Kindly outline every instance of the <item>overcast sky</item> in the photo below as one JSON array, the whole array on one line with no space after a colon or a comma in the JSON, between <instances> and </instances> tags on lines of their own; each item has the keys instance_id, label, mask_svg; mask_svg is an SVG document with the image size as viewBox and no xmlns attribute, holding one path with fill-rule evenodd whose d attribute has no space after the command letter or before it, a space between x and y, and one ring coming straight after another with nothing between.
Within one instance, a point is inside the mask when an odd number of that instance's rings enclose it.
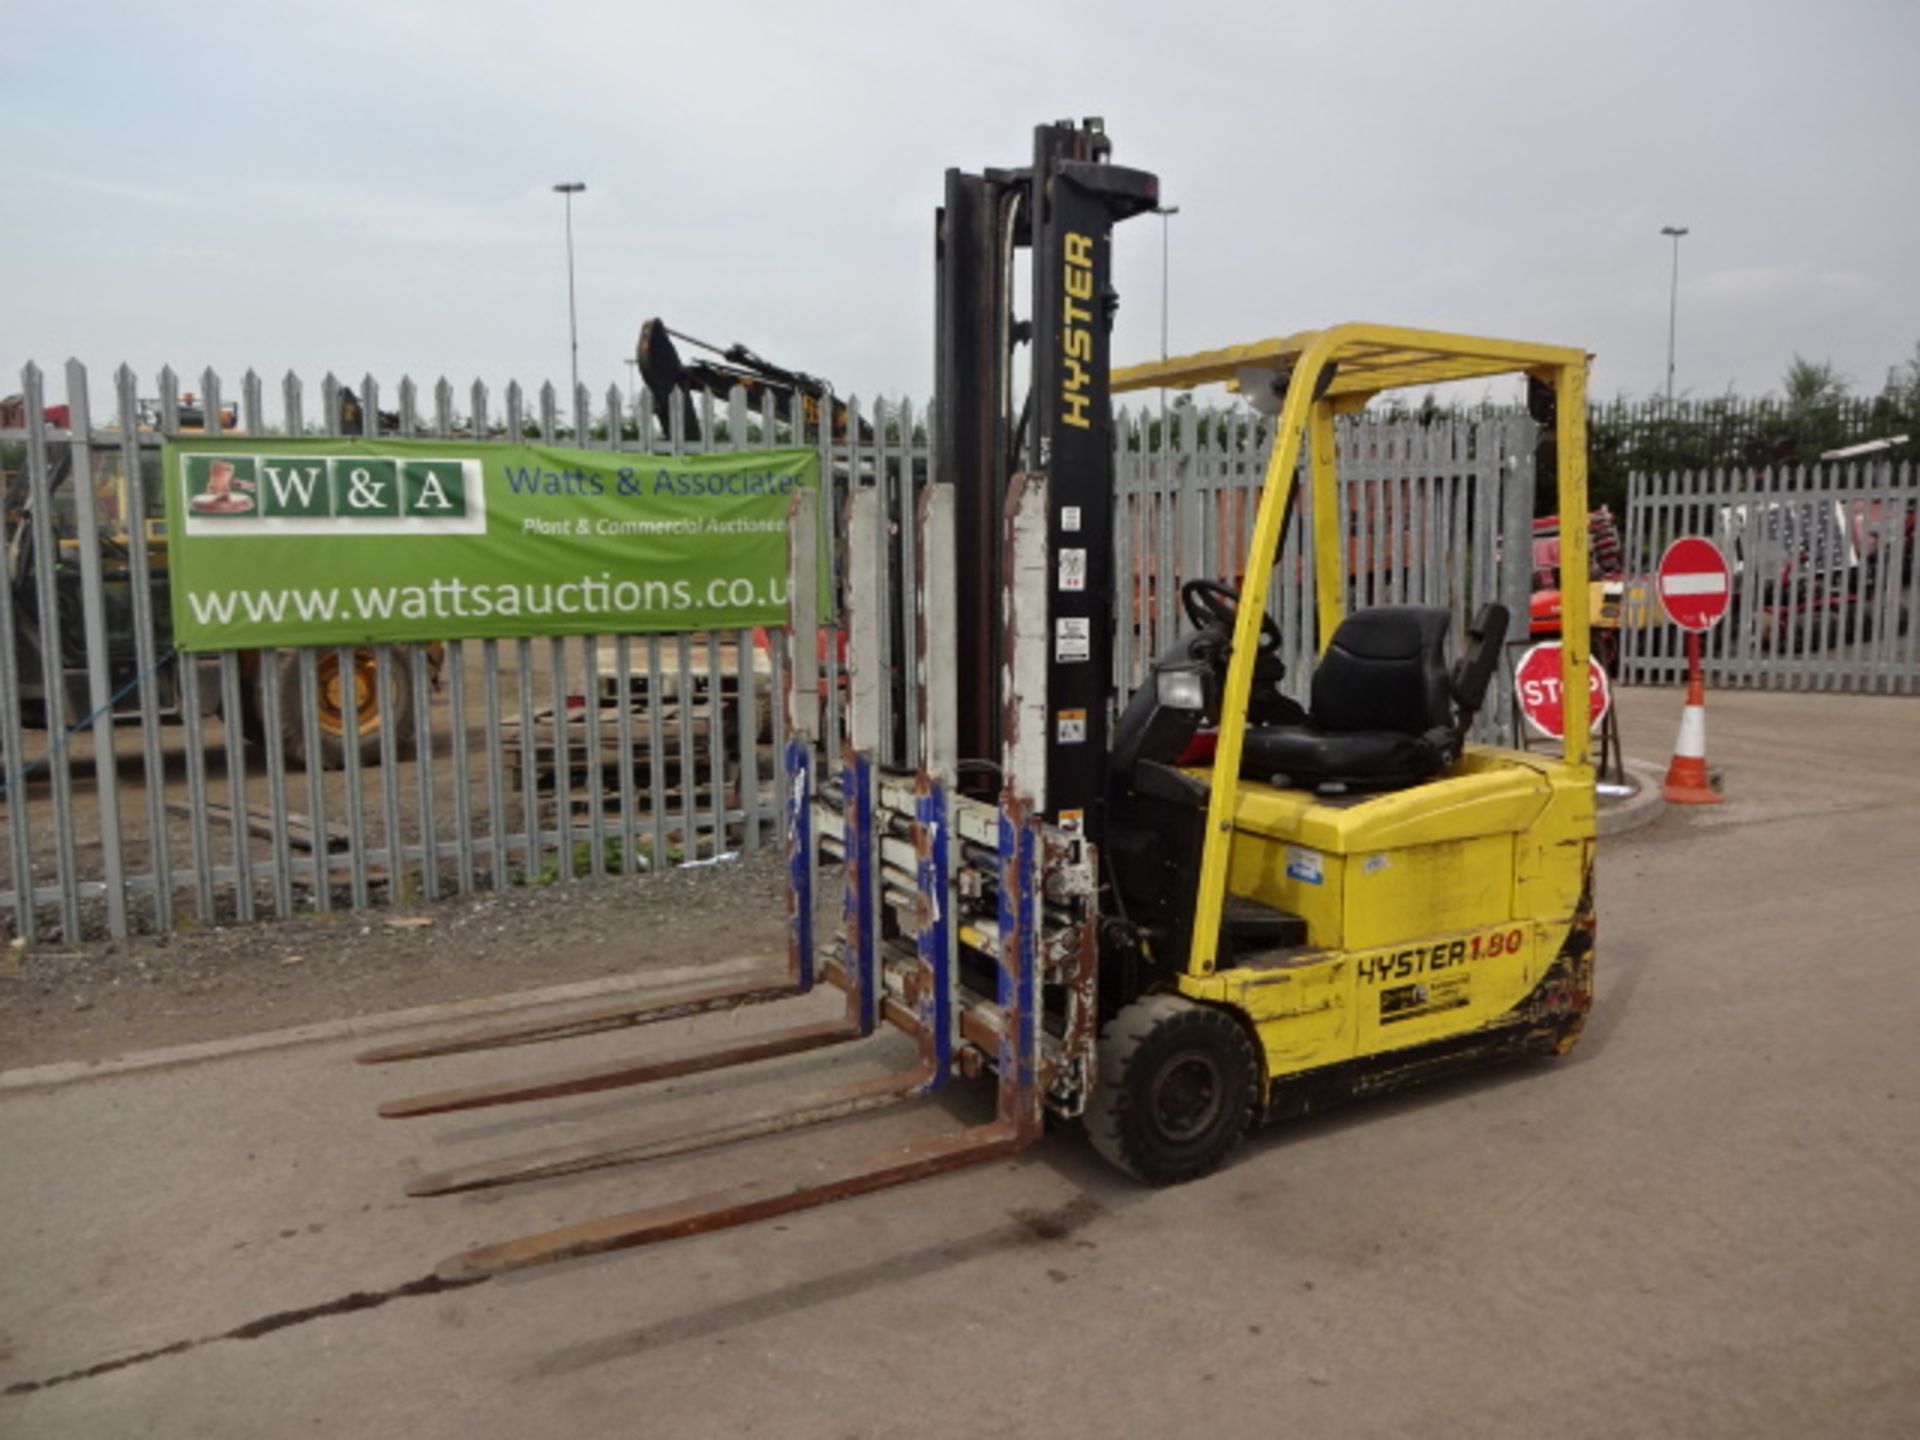
<instances>
[{"instance_id":1,"label":"overcast sky","mask_svg":"<svg viewBox=\"0 0 1920 1440\"><path fill-rule=\"evenodd\" d=\"M582 380L620 385L644 316L832 378L843 392L925 395L931 387L932 219L946 169L1027 164L1036 121L1104 115L1120 162L1158 172L1171 219L1171 336L1176 353L1358 318L1582 345L1597 353L1595 391L1646 394L1664 384L1671 224L1691 227L1680 253L1678 388L1693 395L1774 389L1793 352L1828 360L1869 391L1920 342L1919 4L1906 0L1293 4L972 3L659 5L510 0L338 0L187 7L80 0L6 0L0 38L0 178L10 202L0 245L0 394L26 361L135 365L145 395L159 366L419 379L565 381L568 353L562 179L587 183L574 208ZM1117 361L1158 353L1162 225L1148 216L1119 229Z\"/></svg>"}]
</instances>

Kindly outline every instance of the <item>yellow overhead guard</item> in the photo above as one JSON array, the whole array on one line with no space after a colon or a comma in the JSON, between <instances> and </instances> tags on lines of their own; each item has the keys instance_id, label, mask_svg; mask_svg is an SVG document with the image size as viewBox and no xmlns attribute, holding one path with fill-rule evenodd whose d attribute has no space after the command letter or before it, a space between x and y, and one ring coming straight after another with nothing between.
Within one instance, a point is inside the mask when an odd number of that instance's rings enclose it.
<instances>
[{"instance_id":1,"label":"yellow overhead guard","mask_svg":"<svg viewBox=\"0 0 1920 1440\"><path fill-rule=\"evenodd\" d=\"M1363 324L1336 327L1351 334L1334 351L1337 371L1325 393L1330 397L1371 395L1388 390L1533 371L1540 368L1584 364L1584 350L1410 328ZM1111 373L1113 392L1159 388L1189 389L1216 382L1241 391L1249 370L1288 374L1302 355L1325 331L1303 331L1296 334L1118 368Z\"/></svg>"}]
</instances>

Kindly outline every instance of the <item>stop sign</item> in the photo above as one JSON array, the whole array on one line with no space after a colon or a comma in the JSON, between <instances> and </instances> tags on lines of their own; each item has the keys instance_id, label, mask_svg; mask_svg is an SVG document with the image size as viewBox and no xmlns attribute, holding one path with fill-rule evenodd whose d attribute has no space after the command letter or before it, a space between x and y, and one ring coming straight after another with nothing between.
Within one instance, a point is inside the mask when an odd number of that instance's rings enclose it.
<instances>
[{"instance_id":1,"label":"stop sign","mask_svg":"<svg viewBox=\"0 0 1920 1440\"><path fill-rule=\"evenodd\" d=\"M1564 714L1562 687L1562 646L1557 642L1533 645L1523 656L1515 672L1515 690L1525 718L1539 733L1552 738L1563 738ZM1611 704L1610 684L1599 661L1590 658L1588 663L1589 705L1592 730L1597 731Z\"/></svg>"},{"instance_id":2,"label":"stop sign","mask_svg":"<svg viewBox=\"0 0 1920 1440\"><path fill-rule=\"evenodd\" d=\"M1699 632L1712 628L1725 615L1731 595L1730 568L1723 554L1713 543L1701 537L1684 537L1671 542L1658 566L1656 585L1670 620L1684 630Z\"/></svg>"}]
</instances>

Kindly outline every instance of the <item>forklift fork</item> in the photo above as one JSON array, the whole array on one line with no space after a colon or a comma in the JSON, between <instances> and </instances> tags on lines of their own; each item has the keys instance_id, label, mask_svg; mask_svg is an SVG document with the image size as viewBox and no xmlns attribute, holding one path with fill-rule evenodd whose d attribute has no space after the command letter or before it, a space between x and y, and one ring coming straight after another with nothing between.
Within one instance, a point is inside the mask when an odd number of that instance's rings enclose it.
<instances>
[{"instance_id":1,"label":"forklift fork","mask_svg":"<svg viewBox=\"0 0 1920 1440\"><path fill-rule=\"evenodd\" d=\"M819 564L817 504L843 483L830 473L795 495L788 522L787 817L790 934L787 977L375 1051L367 1060L413 1058L601 1032L799 995L821 980L845 989L844 1017L651 1060L620 1061L391 1102L383 1115L419 1115L622 1087L860 1040L886 1022L914 1037L918 1060L907 1073L838 1087L701 1130L660 1125L422 1177L413 1192L436 1195L633 1163L864 1115L935 1095L953 1072L996 1072L994 1119L885 1149L798 1180L764 1180L468 1251L442 1264L441 1276L462 1279L748 1224L1010 1155L1040 1137L1045 1114L1080 1115L1095 1079L1099 913L1097 846L1105 819L1112 619L1113 434L1107 394L1112 226L1158 205L1156 177L1113 165L1101 122L1038 126L1031 169L949 174L936 230L937 345L932 484L917 484L912 458L866 470L851 453L844 483L844 574ZM843 585L849 654L845 744L823 721L817 681L822 580ZM1013 412L1014 250L1031 252L1031 395ZM813 948L814 869L822 856L842 863L842 921L835 946ZM815 755L840 756L835 794L811 794ZM910 608L889 584L894 574L914 577ZM900 650L916 657L910 678L890 667ZM896 520L910 527L899 546L899 571L891 562ZM916 643L891 645L899 613Z\"/></svg>"},{"instance_id":2,"label":"forklift fork","mask_svg":"<svg viewBox=\"0 0 1920 1440\"><path fill-rule=\"evenodd\" d=\"M521 1079L416 1095L379 1106L383 1118L407 1118L603 1091L693 1075L851 1042L871 1035L879 1015L875 938L865 917L873 908L871 761L849 751L843 771L844 835L849 836L845 909L846 1009L841 1019L786 1027L739 1042L645 1059L623 1060L548 1072ZM362 1055L363 1062L427 1056L569 1038L758 1003L759 998L790 998L812 989L816 970L812 930L813 818L807 798L812 759L798 739L789 747L790 851L789 984L775 989L747 989L674 997L647 1007L621 1007Z\"/></svg>"},{"instance_id":3,"label":"forklift fork","mask_svg":"<svg viewBox=\"0 0 1920 1440\"><path fill-rule=\"evenodd\" d=\"M797 726L783 756L788 882L788 961L785 975L736 985L685 990L647 1003L606 1006L546 1019L486 1027L451 1035L375 1048L356 1057L362 1064L384 1064L568 1039L722 1012L808 994L817 978L811 921L814 857L813 751L807 733ZM622 1083L640 1083L646 1076Z\"/></svg>"},{"instance_id":4,"label":"forklift fork","mask_svg":"<svg viewBox=\"0 0 1920 1440\"><path fill-rule=\"evenodd\" d=\"M1000 897L1001 954L996 986L998 1086L996 1116L989 1122L884 1149L805 1181L761 1180L657 1206L558 1228L457 1254L436 1268L442 1280L468 1280L547 1263L636 1247L761 1221L1007 1156L1035 1141L1042 1134L1044 1101L1039 1050L1039 979L1037 826L1016 798L1010 797L1002 807L1002 873L1009 880ZM909 1074L849 1085L789 1108L760 1112L705 1132L630 1135L595 1147L557 1149L521 1157L485 1176L456 1171L421 1182L415 1193L441 1193L708 1148L882 1109L938 1090L949 1072L939 1057L952 1052L949 1029L917 1024L921 1063ZM920 1014L950 1011L955 997L952 964L928 964L929 956L951 957L942 947L944 916L922 927L917 939Z\"/></svg>"},{"instance_id":5,"label":"forklift fork","mask_svg":"<svg viewBox=\"0 0 1920 1440\"><path fill-rule=\"evenodd\" d=\"M1021 784L1021 752L1010 749L998 806L952 794L951 731L926 717L951 710L956 674L948 656L928 656L916 691L927 763L911 775L883 769L875 757L881 727L872 679L881 605L853 606L848 737L832 794L813 794L815 741L802 660L817 651L800 595L812 596L812 538L797 506L789 559L795 608L789 710L794 737L785 754L790 980L786 986L683 993L648 1006L623 1006L372 1052L369 1061L436 1056L599 1033L803 993L820 981L845 991L845 1013L718 1046L587 1066L389 1101L379 1113L400 1118L570 1096L722 1069L867 1038L885 1021L915 1038L917 1062L906 1071L842 1084L706 1126L647 1125L578 1143L541 1148L418 1177L406 1189L414 1196L453 1194L634 1164L877 1113L936 1095L956 1068L997 1071L996 1114L991 1121L889 1148L800 1182L762 1181L471 1250L444 1262L441 1276L467 1278L746 1224L1012 1154L1039 1137L1050 1088L1073 1110L1089 1074L1091 1014L1071 997L1090 996L1095 929L1091 848L1045 824ZM922 498L920 601L937 615L951 603L951 495L936 488ZM878 584L869 537L879 534L877 491L862 489L848 499L848 585L857 598ZM1044 486L1035 478L1010 510L1008 545L1044 573ZM816 866L823 853L840 859L842 878L839 934L815 952ZM1048 980L1059 979L1068 991L1060 1040L1042 1033ZM962 983L962 950L991 959L990 994ZM1044 611L1007 643L1036 663L1045 639Z\"/></svg>"}]
</instances>

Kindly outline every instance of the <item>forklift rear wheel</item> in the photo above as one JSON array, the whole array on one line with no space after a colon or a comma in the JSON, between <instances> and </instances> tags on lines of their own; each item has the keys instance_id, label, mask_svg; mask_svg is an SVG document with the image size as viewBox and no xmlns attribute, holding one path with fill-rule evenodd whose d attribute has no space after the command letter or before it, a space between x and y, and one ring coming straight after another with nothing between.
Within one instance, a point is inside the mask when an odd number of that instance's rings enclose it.
<instances>
[{"instance_id":1,"label":"forklift rear wheel","mask_svg":"<svg viewBox=\"0 0 1920 1440\"><path fill-rule=\"evenodd\" d=\"M1215 1170L1242 1140L1255 1116L1259 1064L1244 1028L1229 1014L1174 995L1153 995L1123 1008L1102 1031L1099 1053L1099 1078L1086 1118L1088 1135L1096 1150L1111 1163L1149 1185L1168 1185L1197 1178Z\"/></svg>"}]
</instances>

